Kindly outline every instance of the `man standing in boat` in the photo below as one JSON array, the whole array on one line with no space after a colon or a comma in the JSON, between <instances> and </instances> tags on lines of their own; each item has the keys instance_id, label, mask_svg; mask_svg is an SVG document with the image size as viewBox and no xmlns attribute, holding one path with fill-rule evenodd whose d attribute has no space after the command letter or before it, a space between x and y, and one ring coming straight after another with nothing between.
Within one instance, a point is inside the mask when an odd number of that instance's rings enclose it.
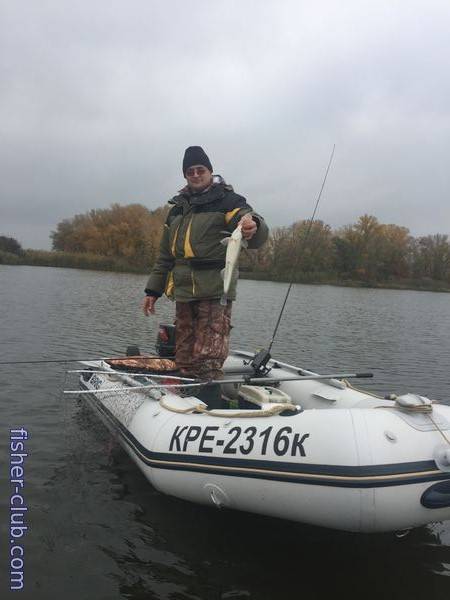
<instances>
[{"instance_id":1,"label":"man standing in boat","mask_svg":"<svg viewBox=\"0 0 450 600\"><path fill-rule=\"evenodd\" d=\"M231 323L231 305L236 296L236 282L231 286L226 304L222 305L220 301L223 291L223 281L221 272L225 264L226 247L220 243L226 231L231 233L240 223L242 230L242 235L251 249L259 248L268 238L268 229L262 217L254 212L243 197L235 193L232 186L226 184L221 175L213 175L213 168L207 155L200 146L190 146L185 152L182 168L187 185L169 202L172 206L165 223L158 258L148 280L145 290L146 295L142 307L145 315L154 314L156 301L164 292L176 301L176 365L183 375L205 379L216 379L221 377L223 364L228 354ZM197 395L206 401L210 408L219 407L221 402L220 386L212 385L203 388Z\"/></svg>"}]
</instances>

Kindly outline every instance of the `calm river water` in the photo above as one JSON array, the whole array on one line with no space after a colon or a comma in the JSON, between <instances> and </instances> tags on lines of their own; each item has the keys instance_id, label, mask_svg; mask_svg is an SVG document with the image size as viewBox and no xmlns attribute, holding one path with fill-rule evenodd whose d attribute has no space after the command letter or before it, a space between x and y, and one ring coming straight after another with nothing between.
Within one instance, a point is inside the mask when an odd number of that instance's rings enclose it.
<instances>
[{"instance_id":1,"label":"calm river water","mask_svg":"<svg viewBox=\"0 0 450 600\"><path fill-rule=\"evenodd\" d=\"M27 505L24 566L25 590L13 596L36 600L194 599L209 600L229 599L326 598L340 593L347 598L449 599L450 595L450 521L421 528L400 539L391 534L354 535L236 512L217 511L160 495L150 486L119 445L80 401L62 396L62 390L77 386L75 376L65 372L76 364L0 366L1 435L0 440L0 509L1 513L0 598L9 597L9 476L9 429L28 429L23 495ZM424 292L355 289L324 286L294 285L273 351L276 357L316 371L345 370L374 370L375 378L364 386L384 393L414 391L448 403L450 398L450 295ZM122 353L130 343L152 351L158 322L173 319L174 306L166 300L159 301L157 318L145 318L139 310L145 276L52 268L0 266L0 361L99 357ZM253 351L268 344L287 284L241 281L233 316L233 346Z\"/></svg>"}]
</instances>

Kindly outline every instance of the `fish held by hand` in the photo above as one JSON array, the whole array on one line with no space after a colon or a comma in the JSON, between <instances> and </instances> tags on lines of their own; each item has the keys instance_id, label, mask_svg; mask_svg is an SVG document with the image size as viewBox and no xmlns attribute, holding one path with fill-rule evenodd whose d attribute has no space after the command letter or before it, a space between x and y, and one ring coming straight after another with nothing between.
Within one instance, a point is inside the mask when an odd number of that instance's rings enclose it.
<instances>
[{"instance_id":1,"label":"fish held by hand","mask_svg":"<svg viewBox=\"0 0 450 600\"><path fill-rule=\"evenodd\" d=\"M228 294L232 283L234 283L238 278L239 273L238 266L240 252L242 247L248 247L247 241L243 239L241 225L240 223L235 229L230 236L220 241L222 244L227 246L225 261L225 267L221 272L224 284L223 294L220 301L222 305L226 305L228 300Z\"/></svg>"}]
</instances>

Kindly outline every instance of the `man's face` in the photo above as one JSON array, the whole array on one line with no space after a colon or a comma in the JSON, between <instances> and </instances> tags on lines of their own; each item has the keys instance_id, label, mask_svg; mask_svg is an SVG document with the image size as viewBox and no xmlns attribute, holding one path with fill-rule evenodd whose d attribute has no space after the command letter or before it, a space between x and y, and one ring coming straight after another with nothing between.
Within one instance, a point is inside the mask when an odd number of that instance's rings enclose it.
<instances>
[{"instance_id":1,"label":"man's face","mask_svg":"<svg viewBox=\"0 0 450 600\"><path fill-rule=\"evenodd\" d=\"M189 188L196 192L201 191L205 189L211 185L212 181L212 173L205 167L201 165L195 165L186 169L185 175Z\"/></svg>"}]
</instances>

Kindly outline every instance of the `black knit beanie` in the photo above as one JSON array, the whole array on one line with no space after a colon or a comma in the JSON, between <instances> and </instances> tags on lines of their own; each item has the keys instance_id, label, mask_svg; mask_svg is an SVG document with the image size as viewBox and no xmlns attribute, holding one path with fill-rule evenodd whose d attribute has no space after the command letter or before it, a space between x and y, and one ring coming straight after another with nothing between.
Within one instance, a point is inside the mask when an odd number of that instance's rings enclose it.
<instances>
[{"instance_id":1,"label":"black knit beanie","mask_svg":"<svg viewBox=\"0 0 450 600\"><path fill-rule=\"evenodd\" d=\"M185 175L187 169L195 165L201 165L206 167L212 174L213 168L210 161L208 157L204 151L200 146L191 146L186 149L183 161L183 175Z\"/></svg>"}]
</instances>

